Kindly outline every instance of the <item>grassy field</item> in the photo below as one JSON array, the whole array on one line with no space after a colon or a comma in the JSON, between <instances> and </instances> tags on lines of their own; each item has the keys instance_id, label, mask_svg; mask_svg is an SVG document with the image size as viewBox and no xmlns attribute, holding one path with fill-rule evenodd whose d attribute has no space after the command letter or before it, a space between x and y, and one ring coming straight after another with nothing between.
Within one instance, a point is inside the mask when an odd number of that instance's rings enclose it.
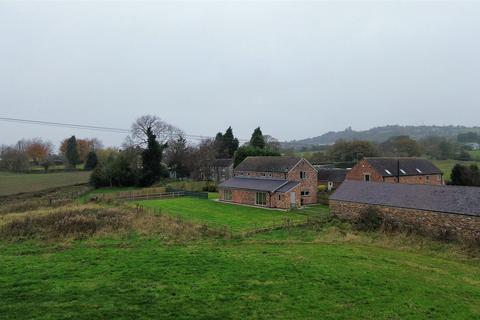
<instances>
[{"instance_id":1,"label":"grassy field","mask_svg":"<svg viewBox=\"0 0 480 320\"><path fill-rule=\"evenodd\" d=\"M246 231L253 228L271 226L274 224L280 224L287 218L295 222L305 221L308 215L302 214L302 210L288 212L228 204L210 200L211 201L193 198L185 197L180 198L161 200L145 200L136 202L146 207L161 209L165 213L199 222L218 227L226 226L233 231ZM316 212L326 214L329 208L322 206L316 206ZM315 214L311 210L308 214Z\"/></svg>"},{"instance_id":2,"label":"grassy field","mask_svg":"<svg viewBox=\"0 0 480 320\"><path fill-rule=\"evenodd\" d=\"M98 204L76 204L63 207L5 214L0 221L0 319L329 319L480 319L480 252L454 244L443 243L412 235L354 231L350 225L328 217L328 209L323 206L315 206L296 212L285 212L233 205L192 198L179 198L166 200L141 201L144 205L162 209L162 214L138 213L126 206L117 207ZM196 222L225 226L238 230L250 230L258 226L271 224L272 220L282 220L286 215L300 222L308 215L318 215L324 218L309 227L284 229L243 238L231 238L227 235L206 230ZM62 221L58 225L54 218Z\"/></svg>"},{"instance_id":3,"label":"grassy field","mask_svg":"<svg viewBox=\"0 0 480 320\"><path fill-rule=\"evenodd\" d=\"M255 239L234 241L201 241L180 245L167 245L159 238L131 236L117 239L94 239L66 244L42 244L31 242L10 244L0 243L0 292L2 299L0 310L3 319L113 319L243 319L247 318L268 319L478 319L480 315L480 261L433 253L427 249L408 250L362 243L354 238L332 240L315 232L301 231L298 237L289 233L262 235Z\"/></svg>"},{"instance_id":4,"label":"grassy field","mask_svg":"<svg viewBox=\"0 0 480 320\"><path fill-rule=\"evenodd\" d=\"M4 172L0 172L0 196L27 192L32 192L57 187L67 186L76 184L87 183L91 172L77 171L79 172L66 172L42 174L20 174Z\"/></svg>"},{"instance_id":5,"label":"grassy field","mask_svg":"<svg viewBox=\"0 0 480 320\"><path fill-rule=\"evenodd\" d=\"M473 160L480 162L480 150L476 150L474 151L470 151L470 154Z\"/></svg>"}]
</instances>

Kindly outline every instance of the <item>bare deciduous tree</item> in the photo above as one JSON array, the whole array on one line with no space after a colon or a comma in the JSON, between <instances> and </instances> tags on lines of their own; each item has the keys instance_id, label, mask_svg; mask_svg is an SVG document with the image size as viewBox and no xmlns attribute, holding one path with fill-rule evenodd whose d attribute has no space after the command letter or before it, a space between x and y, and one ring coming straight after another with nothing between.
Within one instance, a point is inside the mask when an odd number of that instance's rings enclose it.
<instances>
[{"instance_id":1,"label":"bare deciduous tree","mask_svg":"<svg viewBox=\"0 0 480 320\"><path fill-rule=\"evenodd\" d=\"M210 139L202 140L199 145L192 151L189 157L188 165L190 173L192 178L199 180L207 180L211 178L213 173L213 164L215 160L216 153L215 144L214 140Z\"/></svg>"},{"instance_id":2,"label":"bare deciduous tree","mask_svg":"<svg viewBox=\"0 0 480 320\"><path fill-rule=\"evenodd\" d=\"M0 169L9 171L18 172L26 170L29 168L29 162L28 157L25 151L18 150L16 147L6 147L2 152L0 156Z\"/></svg>"},{"instance_id":3,"label":"bare deciduous tree","mask_svg":"<svg viewBox=\"0 0 480 320\"><path fill-rule=\"evenodd\" d=\"M140 117L132 124L131 131L131 142L136 145L145 145L147 142L147 130L150 128L155 135L158 142L162 145L174 139L183 134L180 129L164 121L160 118L156 116L150 115L145 115Z\"/></svg>"}]
</instances>

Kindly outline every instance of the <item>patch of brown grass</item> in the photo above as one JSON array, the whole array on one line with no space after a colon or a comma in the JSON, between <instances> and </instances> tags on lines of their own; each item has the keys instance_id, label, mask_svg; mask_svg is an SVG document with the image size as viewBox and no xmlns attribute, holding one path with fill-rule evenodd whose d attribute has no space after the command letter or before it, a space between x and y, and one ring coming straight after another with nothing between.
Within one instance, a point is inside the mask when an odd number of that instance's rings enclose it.
<instances>
[{"instance_id":1,"label":"patch of brown grass","mask_svg":"<svg viewBox=\"0 0 480 320\"><path fill-rule=\"evenodd\" d=\"M0 218L0 238L9 241L19 241L29 239L51 240L66 239L83 239L94 236L119 235L133 232L144 235L151 234L157 234L166 240L179 241L187 241L207 236L228 236L220 230L212 229L202 225L165 215L158 215L147 212L138 212L130 207L125 206L119 207L112 207L96 204L77 204L51 209L44 209L26 212L22 214L14 214L6 215Z\"/></svg>"},{"instance_id":2,"label":"patch of brown grass","mask_svg":"<svg viewBox=\"0 0 480 320\"><path fill-rule=\"evenodd\" d=\"M72 202L81 195L91 189L88 185L78 185L76 186L72 186L59 188L55 188L37 192L27 193L0 197L0 214L24 212L34 210L43 207L60 207Z\"/></svg>"}]
</instances>

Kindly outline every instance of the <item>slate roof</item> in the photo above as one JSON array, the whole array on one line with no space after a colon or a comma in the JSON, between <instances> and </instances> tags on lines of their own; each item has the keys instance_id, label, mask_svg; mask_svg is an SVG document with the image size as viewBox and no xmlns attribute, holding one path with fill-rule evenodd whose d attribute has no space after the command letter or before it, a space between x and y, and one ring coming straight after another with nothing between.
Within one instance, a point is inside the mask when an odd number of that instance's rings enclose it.
<instances>
[{"instance_id":1,"label":"slate roof","mask_svg":"<svg viewBox=\"0 0 480 320\"><path fill-rule=\"evenodd\" d=\"M274 192L278 192L283 193L290 191L293 188L300 184L299 182L295 181L289 181L289 182L281 187Z\"/></svg>"},{"instance_id":2,"label":"slate roof","mask_svg":"<svg viewBox=\"0 0 480 320\"><path fill-rule=\"evenodd\" d=\"M330 198L330 200L353 202L375 205L382 205L386 206L442 212L474 216L480 216L480 187L448 186L418 185L395 183L381 183L357 181L351 181L347 180L342 184Z\"/></svg>"},{"instance_id":3,"label":"slate roof","mask_svg":"<svg viewBox=\"0 0 480 320\"><path fill-rule=\"evenodd\" d=\"M216 167L228 167L232 165L233 163L233 159L215 159L213 163L213 166Z\"/></svg>"},{"instance_id":4,"label":"slate roof","mask_svg":"<svg viewBox=\"0 0 480 320\"><path fill-rule=\"evenodd\" d=\"M401 176L424 175L438 174L442 174L442 171L438 168L430 161L425 159L417 158L398 158L392 157L386 158L377 157L373 158L365 158L365 160L373 166L378 173L384 177L397 176L397 172Z\"/></svg>"},{"instance_id":5,"label":"slate roof","mask_svg":"<svg viewBox=\"0 0 480 320\"><path fill-rule=\"evenodd\" d=\"M233 177L225 181L218 186L219 188L236 189L243 189L259 191L272 192L276 190L289 183L289 181L280 179L262 178L239 177Z\"/></svg>"},{"instance_id":6,"label":"slate roof","mask_svg":"<svg viewBox=\"0 0 480 320\"><path fill-rule=\"evenodd\" d=\"M235 169L238 171L244 171L267 172L288 172L302 159L301 157L283 156L251 156L242 161Z\"/></svg>"},{"instance_id":7,"label":"slate roof","mask_svg":"<svg viewBox=\"0 0 480 320\"><path fill-rule=\"evenodd\" d=\"M319 168L317 169L318 173L318 181L327 181L338 182L342 182L345 180L348 170L346 169L334 168Z\"/></svg>"}]
</instances>

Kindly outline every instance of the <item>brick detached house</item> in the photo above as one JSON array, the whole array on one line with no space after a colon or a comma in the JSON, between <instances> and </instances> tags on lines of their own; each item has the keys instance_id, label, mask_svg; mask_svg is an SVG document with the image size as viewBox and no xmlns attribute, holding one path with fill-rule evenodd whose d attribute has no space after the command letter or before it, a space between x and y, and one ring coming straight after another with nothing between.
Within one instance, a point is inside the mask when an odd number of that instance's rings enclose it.
<instances>
[{"instance_id":1,"label":"brick detached house","mask_svg":"<svg viewBox=\"0 0 480 320\"><path fill-rule=\"evenodd\" d=\"M472 237L480 237L480 187L418 185L412 184L367 182L346 180L329 199L330 210L332 214L344 219L354 220L362 211L370 207L377 208L380 215L401 226L406 226L418 228L432 234L446 233Z\"/></svg>"},{"instance_id":2,"label":"brick detached house","mask_svg":"<svg viewBox=\"0 0 480 320\"><path fill-rule=\"evenodd\" d=\"M442 171L438 168L429 160L418 158L387 158L375 157L373 158L365 158L358 162L346 175L346 180L353 180L371 182L369 181L378 182L416 184L443 185L444 184Z\"/></svg>"},{"instance_id":3,"label":"brick detached house","mask_svg":"<svg viewBox=\"0 0 480 320\"><path fill-rule=\"evenodd\" d=\"M229 179L233 176L233 159L216 159L213 161L212 172L212 180L217 182L222 182Z\"/></svg>"},{"instance_id":4,"label":"brick detached house","mask_svg":"<svg viewBox=\"0 0 480 320\"><path fill-rule=\"evenodd\" d=\"M326 186L328 191L334 190L339 187L341 183L345 180L348 170L339 168L326 168L324 167L320 168L316 167L318 174L318 186L322 185Z\"/></svg>"},{"instance_id":5,"label":"brick detached house","mask_svg":"<svg viewBox=\"0 0 480 320\"><path fill-rule=\"evenodd\" d=\"M218 187L221 201L275 208L287 209L317 202L317 171L308 161L300 157L274 156L266 156L264 157L248 157L237 166L234 170L234 176L222 183Z\"/></svg>"}]
</instances>

